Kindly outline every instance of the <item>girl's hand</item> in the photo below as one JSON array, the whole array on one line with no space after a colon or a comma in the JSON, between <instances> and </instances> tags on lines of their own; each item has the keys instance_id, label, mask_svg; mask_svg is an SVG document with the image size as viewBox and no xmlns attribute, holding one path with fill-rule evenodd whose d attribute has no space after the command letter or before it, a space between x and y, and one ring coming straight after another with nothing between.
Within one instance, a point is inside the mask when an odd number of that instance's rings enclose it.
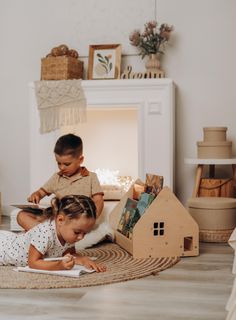
<instances>
[{"instance_id":1,"label":"girl's hand","mask_svg":"<svg viewBox=\"0 0 236 320\"><path fill-rule=\"evenodd\" d=\"M90 259L90 258L82 256L76 256L76 264L79 264L84 266L89 269L93 269L97 272L105 272L106 270L106 266L102 265L103 264L98 264Z\"/></svg>"},{"instance_id":2,"label":"girl's hand","mask_svg":"<svg viewBox=\"0 0 236 320\"><path fill-rule=\"evenodd\" d=\"M63 267L63 269L68 270L72 269L75 264L75 257L73 255L69 254L67 254L66 256L65 254L63 261L62 259L61 263Z\"/></svg>"}]
</instances>

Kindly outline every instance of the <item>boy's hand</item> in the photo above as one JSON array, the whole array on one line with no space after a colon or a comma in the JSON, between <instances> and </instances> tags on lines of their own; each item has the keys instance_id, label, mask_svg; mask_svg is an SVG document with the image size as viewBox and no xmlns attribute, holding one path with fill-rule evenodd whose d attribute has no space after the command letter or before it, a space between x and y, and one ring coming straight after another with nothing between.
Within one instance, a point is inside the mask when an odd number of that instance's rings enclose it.
<instances>
[{"instance_id":1,"label":"boy's hand","mask_svg":"<svg viewBox=\"0 0 236 320\"><path fill-rule=\"evenodd\" d=\"M68 254L66 255L65 255L63 260L61 262L64 270L68 270L72 269L75 264L75 257L73 255L69 254Z\"/></svg>"},{"instance_id":2,"label":"boy's hand","mask_svg":"<svg viewBox=\"0 0 236 320\"><path fill-rule=\"evenodd\" d=\"M97 272L105 272L106 270L106 266L102 265L103 264L98 264L90 259L90 258L82 256L76 256L76 264L79 264L84 266L89 269L93 269Z\"/></svg>"},{"instance_id":3,"label":"boy's hand","mask_svg":"<svg viewBox=\"0 0 236 320\"><path fill-rule=\"evenodd\" d=\"M27 201L37 204L39 203L41 199L41 197L40 193L37 191L33 193L27 198Z\"/></svg>"},{"instance_id":4,"label":"boy's hand","mask_svg":"<svg viewBox=\"0 0 236 320\"><path fill-rule=\"evenodd\" d=\"M40 201L45 195L43 191L43 190L40 189L36 191L31 194L27 199L27 201L37 204L40 202Z\"/></svg>"}]
</instances>

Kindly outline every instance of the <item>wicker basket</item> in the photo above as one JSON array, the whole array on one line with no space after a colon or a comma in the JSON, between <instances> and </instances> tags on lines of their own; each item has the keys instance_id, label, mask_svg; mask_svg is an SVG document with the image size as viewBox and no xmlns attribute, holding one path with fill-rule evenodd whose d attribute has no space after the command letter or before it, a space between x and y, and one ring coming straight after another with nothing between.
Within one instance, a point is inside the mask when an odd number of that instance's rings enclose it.
<instances>
[{"instance_id":1,"label":"wicker basket","mask_svg":"<svg viewBox=\"0 0 236 320\"><path fill-rule=\"evenodd\" d=\"M227 230L200 230L199 233L199 241L202 242L210 242L223 243L227 243L234 229L229 229Z\"/></svg>"},{"instance_id":2,"label":"wicker basket","mask_svg":"<svg viewBox=\"0 0 236 320\"><path fill-rule=\"evenodd\" d=\"M56 57L50 57L42 58L41 61L41 80L59 80L78 79L82 79L83 77L83 62L75 58L68 56L60 56Z\"/></svg>"},{"instance_id":3,"label":"wicker basket","mask_svg":"<svg viewBox=\"0 0 236 320\"><path fill-rule=\"evenodd\" d=\"M198 195L200 197L234 197L234 183L233 178L225 179L211 179L201 178Z\"/></svg>"}]
</instances>

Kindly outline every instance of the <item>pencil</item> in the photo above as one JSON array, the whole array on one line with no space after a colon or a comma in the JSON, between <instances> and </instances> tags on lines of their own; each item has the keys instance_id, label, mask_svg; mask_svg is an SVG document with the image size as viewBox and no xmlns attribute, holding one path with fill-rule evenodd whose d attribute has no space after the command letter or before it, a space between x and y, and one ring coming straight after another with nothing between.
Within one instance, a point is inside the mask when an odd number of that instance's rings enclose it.
<instances>
[{"instance_id":1,"label":"pencil","mask_svg":"<svg viewBox=\"0 0 236 320\"><path fill-rule=\"evenodd\" d=\"M65 257L67 256L62 256L64 257L58 257L44 258L44 261L61 261L67 258ZM90 259L94 261L95 259L96 261L97 257L89 257Z\"/></svg>"},{"instance_id":2,"label":"pencil","mask_svg":"<svg viewBox=\"0 0 236 320\"><path fill-rule=\"evenodd\" d=\"M44 261L61 261L65 259L67 257L53 257L49 258L44 258Z\"/></svg>"}]
</instances>

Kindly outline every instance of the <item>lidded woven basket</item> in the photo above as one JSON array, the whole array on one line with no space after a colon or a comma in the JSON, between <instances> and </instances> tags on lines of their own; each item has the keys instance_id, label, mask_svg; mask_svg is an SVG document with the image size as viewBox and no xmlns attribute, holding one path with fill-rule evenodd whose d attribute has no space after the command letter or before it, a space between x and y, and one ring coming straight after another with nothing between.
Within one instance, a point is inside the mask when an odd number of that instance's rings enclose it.
<instances>
[{"instance_id":1,"label":"lidded woven basket","mask_svg":"<svg viewBox=\"0 0 236 320\"><path fill-rule=\"evenodd\" d=\"M55 57L50 57L42 58L41 61L41 80L61 80L78 79L82 79L83 77L83 62L76 58L68 56L59 56Z\"/></svg>"}]
</instances>

